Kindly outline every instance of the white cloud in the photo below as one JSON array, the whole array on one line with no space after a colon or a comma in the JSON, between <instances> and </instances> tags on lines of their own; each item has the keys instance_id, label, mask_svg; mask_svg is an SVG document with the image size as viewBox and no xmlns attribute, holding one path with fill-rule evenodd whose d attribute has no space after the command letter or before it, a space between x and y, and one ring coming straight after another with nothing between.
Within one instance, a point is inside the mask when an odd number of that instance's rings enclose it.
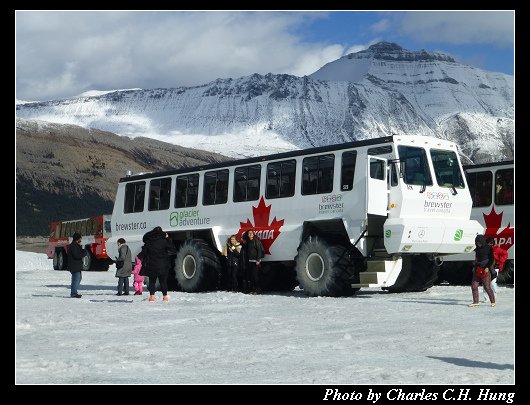
<instances>
[{"instance_id":1,"label":"white cloud","mask_svg":"<svg viewBox=\"0 0 530 405\"><path fill-rule=\"evenodd\" d=\"M255 73L287 73L301 75L312 73L326 63L343 55L344 46L335 44L304 43L301 38L293 34L293 27L319 17L319 13L219 12L20 12L16 13L16 75L17 97L24 99L45 99L71 96L92 89L103 90L135 87L150 88L200 85L220 77L237 77Z\"/></svg>"},{"instance_id":2,"label":"white cloud","mask_svg":"<svg viewBox=\"0 0 530 405\"><path fill-rule=\"evenodd\" d=\"M344 47L340 45L333 45L318 49L313 49L304 54L296 63L291 71L291 74L298 76L310 75L319 69L324 65L343 56L344 54Z\"/></svg>"},{"instance_id":3,"label":"white cloud","mask_svg":"<svg viewBox=\"0 0 530 405\"><path fill-rule=\"evenodd\" d=\"M513 46L514 40L514 11L419 11L417 12L395 13L385 13L382 19L370 27L373 32L378 33L397 31L402 35L424 42L444 42L453 44L488 43L503 47Z\"/></svg>"},{"instance_id":4,"label":"white cloud","mask_svg":"<svg viewBox=\"0 0 530 405\"><path fill-rule=\"evenodd\" d=\"M359 44L350 46L345 52L344 54L356 53L362 51L366 49L370 46L376 43L381 41L381 39L379 38L374 38L369 42L365 44Z\"/></svg>"},{"instance_id":5,"label":"white cloud","mask_svg":"<svg viewBox=\"0 0 530 405\"><path fill-rule=\"evenodd\" d=\"M372 25L370 28L373 32L378 33L386 32L391 28L392 24L389 18L384 18Z\"/></svg>"}]
</instances>

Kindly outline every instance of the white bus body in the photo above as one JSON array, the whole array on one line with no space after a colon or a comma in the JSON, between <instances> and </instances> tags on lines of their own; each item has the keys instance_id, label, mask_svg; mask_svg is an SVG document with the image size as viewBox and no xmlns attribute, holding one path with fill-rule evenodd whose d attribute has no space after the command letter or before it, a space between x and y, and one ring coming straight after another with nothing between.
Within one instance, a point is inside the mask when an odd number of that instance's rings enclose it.
<instances>
[{"instance_id":1,"label":"white bus body","mask_svg":"<svg viewBox=\"0 0 530 405\"><path fill-rule=\"evenodd\" d=\"M505 161L504 162L490 163L464 166L466 176L473 202L471 213L471 219L476 220L485 228L485 236L494 238L496 244L507 251L509 255L505 270L499 276L499 282L513 283L515 228L514 203L514 161ZM467 284L471 282L471 271L474 253L449 256L445 258L440 273L440 281L447 281L452 284Z\"/></svg>"},{"instance_id":2,"label":"white bus body","mask_svg":"<svg viewBox=\"0 0 530 405\"><path fill-rule=\"evenodd\" d=\"M281 288L293 288L294 272L300 285L308 295L347 295L364 286L378 286L395 292L423 290L430 287L437 278L436 256L469 252L473 249L475 236L483 231L482 226L470 217L472 203L459 158L456 144L445 140L422 136L394 136L386 137L184 169L123 177L119 182L112 217L112 237L107 244L110 257L117 254L116 239L124 237L134 256L141 250L143 234L157 226L170 234L179 250L175 263L175 276L180 289L191 292L218 288L217 276L222 270L222 259L219 255L228 237L252 228L263 243L266 253L262 272L286 279L275 286ZM195 265L201 255L210 257L208 264Z\"/></svg>"}]
</instances>

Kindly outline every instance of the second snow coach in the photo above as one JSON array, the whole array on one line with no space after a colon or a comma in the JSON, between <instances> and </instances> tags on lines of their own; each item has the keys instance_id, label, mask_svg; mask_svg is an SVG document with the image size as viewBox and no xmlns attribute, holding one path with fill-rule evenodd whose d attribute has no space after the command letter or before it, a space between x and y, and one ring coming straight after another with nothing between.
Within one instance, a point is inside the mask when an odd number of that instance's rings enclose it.
<instances>
[{"instance_id":1,"label":"second snow coach","mask_svg":"<svg viewBox=\"0 0 530 405\"><path fill-rule=\"evenodd\" d=\"M483 232L483 227L470 217L472 202L455 143L431 137L394 135L385 137L183 169L126 176L119 181L112 217L112 235L107 246L111 256L116 255L116 239L125 237L134 257L140 251L143 234L159 225L172 237L178 252L174 264L174 278L180 288L187 292L214 290L220 287L223 271L222 248L228 237L234 233L239 239L245 231L252 229L263 244L265 255L261 269L262 289L290 290L297 284L310 296L349 296L361 287L381 287L392 292L422 291L432 286L437 279L438 267L444 255L472 252L476 235Z\"/></svg>"},{"instance_id":2,"label":"second snow coach","mask_svg":"<svg viewBox=\"0 0 530 405\"><path fill-rule=\"evenodd\" d=\"M83 259L83 270L108 270L109 265L113 262L109 257L107 253L107 241L111 233L110 225L111 221L110 215L98 215L91 217L77 220L59 221L51 223L47 254L48 258L53 260L53 268L56 270L63 270L67 269L67 259L68 247L72 240L72 235L77 232L83 236L83 246L88 253Z\"/></svg>"},{"instance_id":3,"label":"second snow coach","mask_svg":"<svg viewBox=\"0 0 530 405\"><path fill-rule=\"evenodd\" d=\"M515 233L514 196L514 160L463 166L473 202L471 217L485 226L485 237L492 237L497 245L508 252L508 259L504 265L503 271L498 274L497 283L514 284L514 255ZM440 281L446 281L452 284L463 284L467 285L471 284L474 254L460 254L447 257L442 266L439 275Z\"/></svg>"}]
</instances>

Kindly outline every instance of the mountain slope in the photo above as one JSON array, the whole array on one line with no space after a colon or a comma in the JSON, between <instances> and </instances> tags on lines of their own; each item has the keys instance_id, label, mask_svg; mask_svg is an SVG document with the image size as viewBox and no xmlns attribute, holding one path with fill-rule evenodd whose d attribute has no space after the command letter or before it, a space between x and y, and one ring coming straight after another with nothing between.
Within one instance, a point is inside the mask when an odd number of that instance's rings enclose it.
<instances>
[{"instance_id":1,"label":"mountain slope","mask_svg":"<svg viewBox=\"0 0 530 405\"><path fill-rule=\"evenodd\" d=\"M138 137L132 140L112 133L70 125L63 125L22 120L18 118L16 132L16 235L48 235L49 223L54 220L79 218L104 213L111 213L118 181L129 170L135 173L198 165L226 160L226 157L217 154L185 148L142 137Z\"/></svg>"},{"instance_id":2,"label":"mountain slope","mask_svg":"<svg viewBox=\"0 0 530 405\"><path fill-rule=\"evenodd\" d=\"M287 75L252 75L236 79L219 79L203 86L166 89L115 91L103 95L16 105L17 116L62 123L71 123L87 127L95 127L130 136L146 136L185 146L197 146L233 157L261 155L293 149L332 144L393 134L419 134L439 137L457 142L468 157L476 162L513 157L514 113L514 85L512 76L489 72L457 63L450 56L425 51L411 52L391 43L379 43L364 51L348 55L323 67L309 77L298 77Z\"/></svg>"}]
</instances>

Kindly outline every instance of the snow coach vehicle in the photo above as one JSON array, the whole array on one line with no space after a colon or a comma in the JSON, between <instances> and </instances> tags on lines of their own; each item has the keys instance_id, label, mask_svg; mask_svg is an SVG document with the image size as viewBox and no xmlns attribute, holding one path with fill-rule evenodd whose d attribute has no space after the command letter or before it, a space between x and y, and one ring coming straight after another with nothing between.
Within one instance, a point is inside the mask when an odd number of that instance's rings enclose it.
<instances>
[{"instance_id":1,"label":"snow coach vehicle","mask_svg":"<svg viewBox=\"0 0 530 405\"><path fill-rule=\"evenodd\" d=\"M223 261L220 253L228 237L253 229L263 245L266 253L262 266L262 289L289 290L297 284L310 296L348 296L363 287L380 287L391 292L422 291L432 286L437 280L440 258L446 255L472 252L475 236L484 229L476 220L470 220L472 202L455 142L424 136L392 136L384 137L182 169L126 176L119 180L112 217L112 235L107 248L111 257L117 254L117 238L125 237L134 257L141 249L143 234L159 225L172 237L177 249L172 277L180 289L187 292L214 290L220 288L223 277Z\"/></svg>"},{"instance_id":2,"label":"snow coach vehicle","mask_svg":"<svg viewBox=\"0 0 530 405\"><path fill-rule=\"evenodd\" d=\"M514 280L514 238L515 234L514 207L514 160L507 161L464 166L466 176L473 202L470 218L476 220L485 227L485 236L494 238L496 244L508 252L508 259L505 263L503 271L498 274L498 283L512 284ZM471 270L474 259L474 254L460 254L446 257L441 267L439 277L440 281L446 281L452 284L470 284L472 276Z\"/></svg>"},{"instance_id":3,"label":"snow coach vehicle","mask_svg":"<svg viewBox=\"0 0 530 405\"><path fill-rule=\"evenodd\" d=\"M111 235L111 215L98 215L92 217L75 220L53 222L50 226L50 232L47 251L47 255L49 259L53 259L53 268L56 270L62 270L67 269L67 259L68 247L72 240L72 236L76 231L83 236L82 243L85 249L88 253L83 259L83 270L107 270L109 266L113 262L107 254L107 241Z\"/></svg>"}]
</instances>

